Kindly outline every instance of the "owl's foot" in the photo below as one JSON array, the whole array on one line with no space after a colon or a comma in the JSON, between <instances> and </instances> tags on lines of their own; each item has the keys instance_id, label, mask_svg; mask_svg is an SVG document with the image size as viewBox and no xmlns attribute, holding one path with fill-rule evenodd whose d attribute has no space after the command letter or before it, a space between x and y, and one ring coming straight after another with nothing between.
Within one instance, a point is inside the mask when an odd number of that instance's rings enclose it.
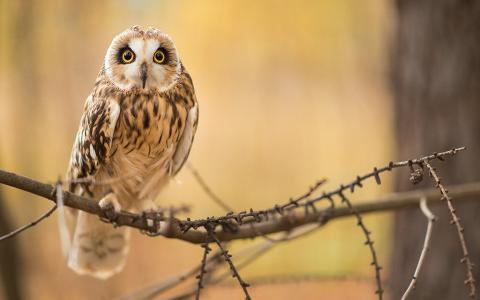
<instances>
[{"instance_id":1,"label":"owl's foot","mask_svg":"<svg viewBox=\"0 0 480 300\"><path fill-rule=\"evenodd\" d=\"M112 212L117 213L121 212L121 206L116 195L114 193L110 193L106 195L105 195L98 203L105 215L108 219L112 220L114 215Z\"/></svg>"}]
</instances>

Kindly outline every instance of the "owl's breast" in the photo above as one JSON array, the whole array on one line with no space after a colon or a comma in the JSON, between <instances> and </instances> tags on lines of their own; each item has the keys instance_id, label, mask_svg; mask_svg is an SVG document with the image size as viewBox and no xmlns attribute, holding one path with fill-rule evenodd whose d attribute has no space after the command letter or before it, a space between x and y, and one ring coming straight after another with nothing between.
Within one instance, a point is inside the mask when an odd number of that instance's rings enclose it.
<instances>
[{"instance_id":1,"label":"owl's breast","mask_svg":"<svg viewBox=\"0 0 480 300\"><path fill-rule=\"evenodd\" d=\"M121 111L114 137L114 147L122 148L124 153L136 152L137 155L142 154L147 158L157 158L166 150L176 146L182 134L187 116L187 112L186 107L178 103L173 102L158 95L132 95L122 100L121 107Z\"/></svg>"},{"instance_id":2,"label":"owl's breast","mask_svg":"<svg viewBox=\"0 0 480 300\"><path fill-rule=\"evenodd\" d=\"M167 178L170 174L172 159L185 126L187 115L187 108L180 104L163 98L159 95L150 96L146 95L133 95L120 99L121 112L117 122L114 138L112 142L111 170L113 176L131 176L132 180L127 180L122 189L129 191L130 196L136 198L156 193L155 189L162 184L155 184Z\"/></svg>"}]
</instances>

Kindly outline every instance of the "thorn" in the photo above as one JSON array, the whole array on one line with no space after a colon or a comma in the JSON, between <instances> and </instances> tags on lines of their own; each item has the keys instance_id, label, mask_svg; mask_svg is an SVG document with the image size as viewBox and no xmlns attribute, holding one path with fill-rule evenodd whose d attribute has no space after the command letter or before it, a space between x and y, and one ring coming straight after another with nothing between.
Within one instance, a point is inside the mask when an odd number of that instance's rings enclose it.
<instances>
[{"instance_id":1,"label":"thorn","mask_svg":"<svg viewBox=\"0 0 480 300\"><path fill-rule=\"evenodd\" d=\"M379 175L377 167L374 167L374 172L375 180L377 184L377 185L381 185L381 179Z\"/></svg>"}]
</instances>

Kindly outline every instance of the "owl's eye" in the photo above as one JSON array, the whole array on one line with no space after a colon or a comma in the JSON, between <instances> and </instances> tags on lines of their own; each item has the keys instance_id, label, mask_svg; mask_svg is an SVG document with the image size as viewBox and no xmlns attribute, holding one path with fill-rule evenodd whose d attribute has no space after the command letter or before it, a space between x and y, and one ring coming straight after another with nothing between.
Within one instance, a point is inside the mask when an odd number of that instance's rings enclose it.
<instances>
[{"instance_id":1,"label":"owl's eye","mask_svg":"<svg viewBox=\"0 0 480 300\"><path fill-rule=\"evenodd\" d=\"M135 59L135 55L133 51L131 49L127 48L125 49L123 49L120 54L121 63L126 64L132 63Z\"/></svg>"},{"instance_id":2,"label":"owl's eye","mask_svg":"<svg viewBox=\"0 0 480 300\"><path fill-rule=\"evenodd\" d=\"M166 62L166 55L163 49L161 48L159 49L157 49L153 56L153 61L158 64L162 64Z\"/></svg>"}]
</instances>

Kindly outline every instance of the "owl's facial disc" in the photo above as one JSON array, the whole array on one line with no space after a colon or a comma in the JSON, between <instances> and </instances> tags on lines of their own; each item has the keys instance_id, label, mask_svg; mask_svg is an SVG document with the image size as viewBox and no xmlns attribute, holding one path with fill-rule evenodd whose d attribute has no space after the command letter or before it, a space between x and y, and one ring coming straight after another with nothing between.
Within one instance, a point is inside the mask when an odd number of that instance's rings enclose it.
<instances>
[{"instance_id":1,"label":"owl's facial disc","mask_svg":"<svg viewBox=\"0 0 480 300\"><path fill-rule=\"evenodd\" d=\"M180 72L180 64L175 46L168 36L155 29L150 29L146 32L135 27L122 33L114 38L105 58L105 71L109 79L118 87L127 91L133 88L148 91L155 90L164 91L169 89L175 82Z\"/></svg>"}]
</instances>

